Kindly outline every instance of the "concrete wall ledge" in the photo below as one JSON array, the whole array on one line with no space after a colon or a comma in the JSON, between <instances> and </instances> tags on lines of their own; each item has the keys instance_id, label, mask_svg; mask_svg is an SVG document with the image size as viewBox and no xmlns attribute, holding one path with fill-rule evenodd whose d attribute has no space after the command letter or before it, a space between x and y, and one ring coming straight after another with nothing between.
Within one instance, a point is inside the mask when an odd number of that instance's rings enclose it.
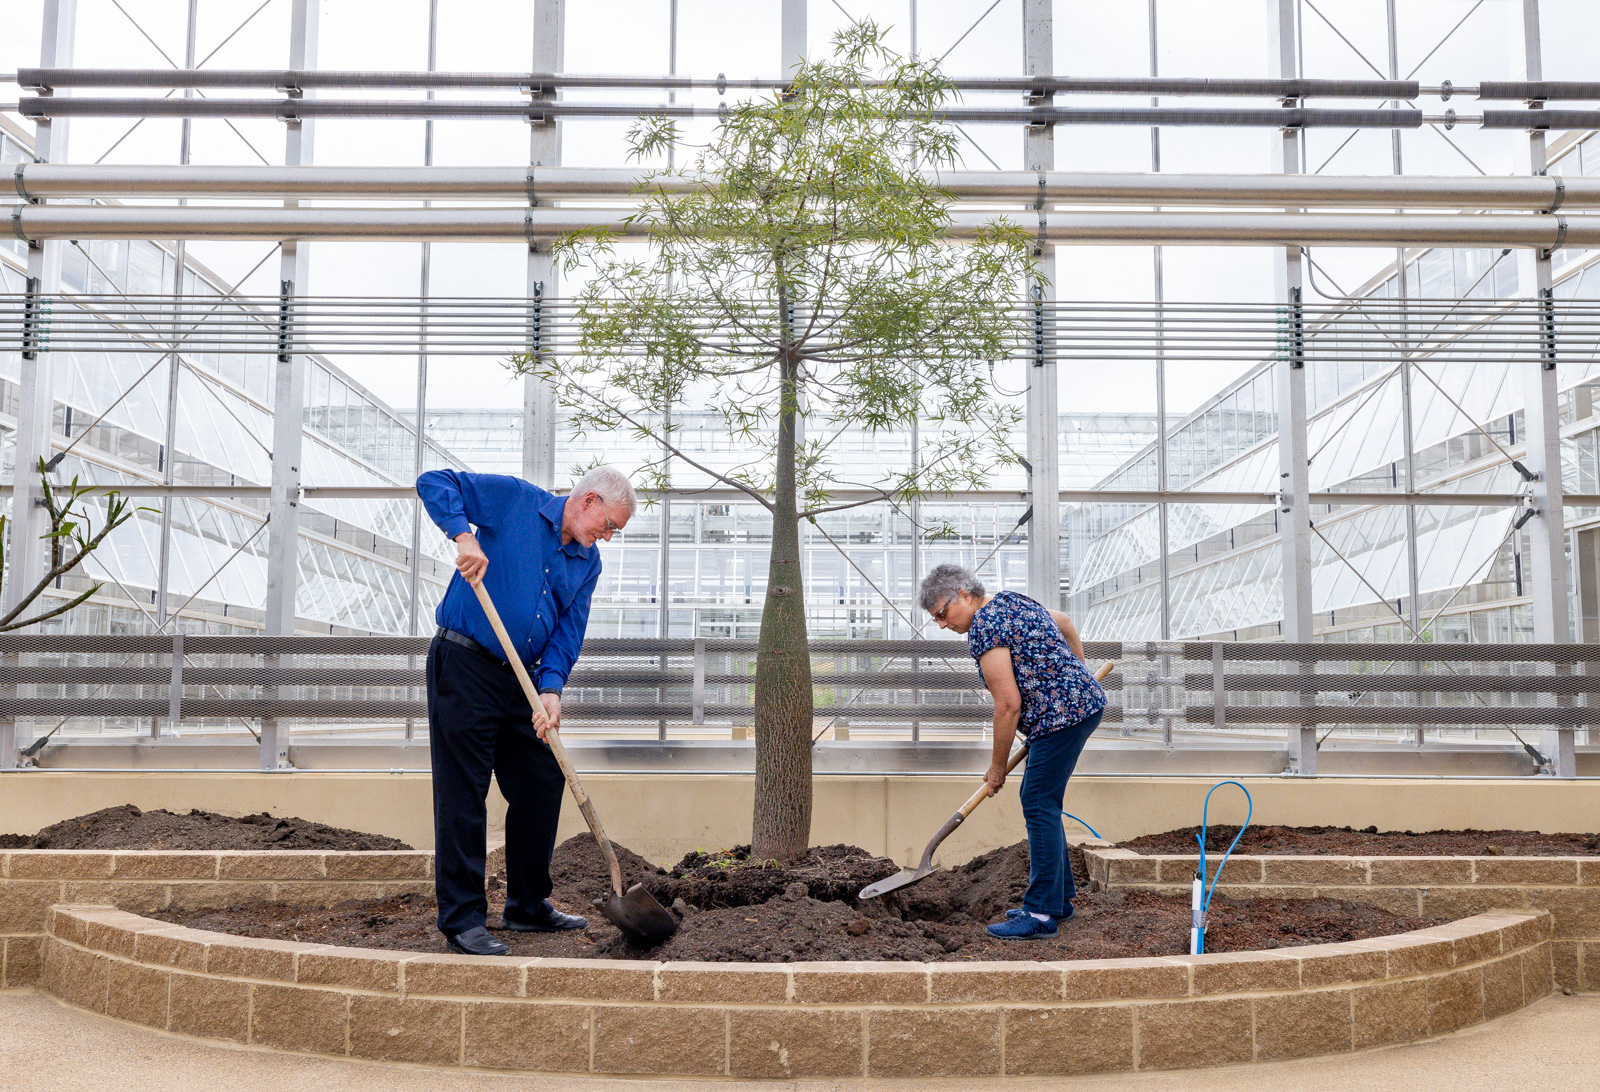
<instances>
[{"instance_id":1,"label":"concrete wall ledge","mask_svg":"<svg viewBox=\"0 0 1600 1092\"><path fill-rule=\"evenodd\" d=\"M1443 1034L1514 1011L1551 991L1551 914L1534 910L1486 913L1427 930L1358 942L1258 952L1144 959L954 964L892 963L703 964L529 958L492 960L251 939L178 927L113 908L57 904L47 908L39 984L73 1005L164 1031L317 1054L452 1066L615 1075L772 1078L1046 1075L1172 1069L1338 1053Z\"/></svg>"}]
</instances>

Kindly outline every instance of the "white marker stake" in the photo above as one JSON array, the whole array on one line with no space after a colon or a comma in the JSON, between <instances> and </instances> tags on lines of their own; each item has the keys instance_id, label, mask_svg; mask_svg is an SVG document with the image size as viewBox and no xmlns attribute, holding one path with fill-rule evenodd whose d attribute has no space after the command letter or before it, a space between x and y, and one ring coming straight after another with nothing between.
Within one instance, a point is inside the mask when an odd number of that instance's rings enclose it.
<instances>
[{"instance_id":1,"label":"white marker stake","mask_svg":"<svg viewBox=\"0 0 1600 1092\"><path fill-rule=\"evenodd\" d=\"M1190 955L1200 954L1200 940L1203 929L1202 914L1202 879L1197 871L1192 887L1191 914L1191 932Z\"/></svg>"}]
</instances>

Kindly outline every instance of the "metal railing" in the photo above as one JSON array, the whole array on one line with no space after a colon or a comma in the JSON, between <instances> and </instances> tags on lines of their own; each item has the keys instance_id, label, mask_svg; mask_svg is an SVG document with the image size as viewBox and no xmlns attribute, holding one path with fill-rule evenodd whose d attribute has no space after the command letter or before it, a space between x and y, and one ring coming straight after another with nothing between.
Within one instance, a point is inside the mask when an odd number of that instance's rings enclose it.
<instances>
[{"instance_id":1,"label":"metal railing","mask_svg":"<svg viewBox=\"0 0 1600 1092\"><path fill-rule=\"evenodd\" d=\"M1119 729L1116 739L1139 739L1170 751L1199 740L1277 748L1288 738L1287 773L1316 774L1318 750L1333 732L1384 746L1427 743L1420 731L1433 725L1436 743L1491 732L1476 744L1519 757L1522 772L1577 776L1578 736L1600 727L1599 645L1087 642L1087 658L1119 662L1105 683L1110 701L1103 723ZM0 723L34 720L41 730L96 720L103 735L168 747L194 735L256 736L264 769L287 768L290 739L342 737L352 747L414 743L427 715L422 664L430 638L201 635L144 636L0 634ZM562 718L574 735L668 745L670 740L745 740L752 721L756 642L750 639L590 639L565 691ZM981 742L993 710L963 641L818 640L811 642L817 740L876 739L923 745Z\"/></svg>"}]
</instances>

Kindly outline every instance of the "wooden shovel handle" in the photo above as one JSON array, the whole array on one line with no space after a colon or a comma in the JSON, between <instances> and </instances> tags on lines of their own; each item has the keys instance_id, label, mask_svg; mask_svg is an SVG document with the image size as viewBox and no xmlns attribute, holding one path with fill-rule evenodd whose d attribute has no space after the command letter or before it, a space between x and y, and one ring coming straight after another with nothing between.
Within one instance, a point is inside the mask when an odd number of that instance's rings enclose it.
<instances>
[{"instance_id":1,"label":"wooden shovel handle","mask_svg":"<svg viewBox=\"0 0 1600 1092\"><path fill-rule=\"evenodd\" d=\"M544 737L565 777L571 792L592 832L608 865L614 891L620 897L623 893L620 865L610 841L604 831L593 805L569 760L557 730L549 728ZM536 690L500 617L492 600L481 582L471 585L502 646L504 653L530 704L535 724L546 724L548 720Z\"/></svg>"},{"instance_id":2,"label":"wooden shovel handle","mask_svg":"<svg viewBox=\"0 0 1600 1092\"><path fill-rule=\"evenodd\" d=\"M983 800L989 797L988 787L985 781L958 811L964 820ZM1007 775L1013 771L1028 753L1029 743L1025 740L1012 754L1006 766ZM1106 661L1096 672L1094 676L1097 682L1105 679L1113 669L1116 661Z\"/></svg>"}]
</instances>

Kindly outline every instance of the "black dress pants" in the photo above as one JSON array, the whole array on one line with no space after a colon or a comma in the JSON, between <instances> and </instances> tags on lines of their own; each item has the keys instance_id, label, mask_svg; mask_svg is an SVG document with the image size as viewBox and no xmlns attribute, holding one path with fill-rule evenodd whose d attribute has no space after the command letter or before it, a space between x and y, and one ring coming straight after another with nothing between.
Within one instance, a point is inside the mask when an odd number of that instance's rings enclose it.
<instances>
[{"instance_id":1,"label":"black dress pants","mask_svg":"<svg viewBox=\"0 0 1600 1092\"><path fill-rule=\"evenodd\" d=\"M549 869L566 782L549 747L537 738L529 705L510 666L481 652L436 637L429 648L426 673L433 786L438 928L448 936L485 924L486 799L492 773L509 805L506 822L507 917L527 920L535 915L552 888Z\"/></svg>"}]
</instances>

